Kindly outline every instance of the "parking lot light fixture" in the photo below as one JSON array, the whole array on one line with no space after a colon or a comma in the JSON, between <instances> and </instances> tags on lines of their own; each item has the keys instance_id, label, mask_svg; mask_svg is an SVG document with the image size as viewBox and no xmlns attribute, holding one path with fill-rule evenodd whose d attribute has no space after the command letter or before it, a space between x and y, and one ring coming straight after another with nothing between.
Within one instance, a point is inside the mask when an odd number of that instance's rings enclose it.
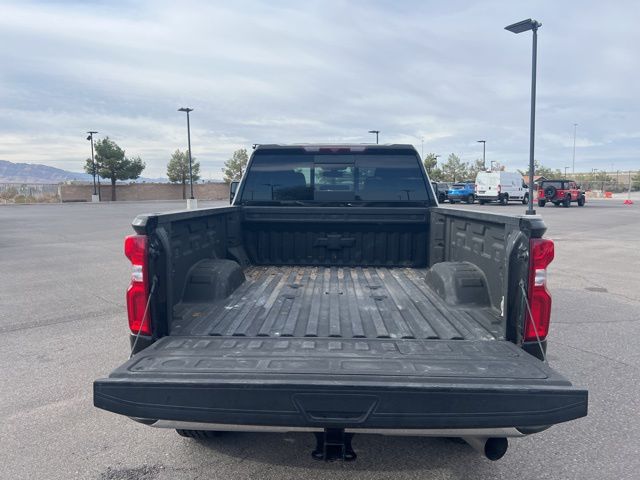
<instances>
[{"instance_id":1,"label":"parking lot light fixture","mask_svg":"<svg viewBox=\"0 0 640 480\"><path fill-rule=\"evenodd\" d=\"M378 144L379 136L380 131L378 130L369 130L368 134L369 133L377 135L376 136L376 144Z\"/></svg>"},{"instance_id":2,"label":"parking lot light fixture","mask_svg":"<svg viewBox=\"0 0 640 480\"><path fill-rule=\"evenodd\" d=\"M570 167L566 166L564 168L564 175L566 179L567 173L567 169Z\"/></svg>"},{"instance_id":3,"label":"parking lot light fixture","mask_svg":"<svg viewBox=\"0 0 640 480\"><path fill-rule=\"evenodd\" d=\"M527 19L510 25L504 28L515 34L519 34L531 30L533 34L532 53L531 93L530 131L530 147L529 170L529 175L531 180L529 183L529 190L528 207L525 213L528 215L533 215L536 213L533 207L533 179L535 174L534 155L535 123L536 84L537 45L537 30L543 25L539 22L531 19Z\"/></svg>"},{"instance_id":4,"label":"parking lot light fixture","mask_svg":"<svg viewBox=\"0 0 640 480\"><path fill-rule=\"evenodd\" d=\"M483 170L486 170L486 140L478 140L477 143L482 143L483 145Z\"/></svg>"},{"instance_id":5,"label":"parking lot light fixture","mask_svg":"<svg viewBox=\"0 0 640 480\"><path fill-rule=\"evenodd\" d=\"M190 199L192 200L194 199L193 186L192 163L192 158L190 138L190 120L189 113L194 109L186 107L178 108L178 111L187 113L187 119L188 141L189 165L190 189Z\"/></svg>"}]
</instances>

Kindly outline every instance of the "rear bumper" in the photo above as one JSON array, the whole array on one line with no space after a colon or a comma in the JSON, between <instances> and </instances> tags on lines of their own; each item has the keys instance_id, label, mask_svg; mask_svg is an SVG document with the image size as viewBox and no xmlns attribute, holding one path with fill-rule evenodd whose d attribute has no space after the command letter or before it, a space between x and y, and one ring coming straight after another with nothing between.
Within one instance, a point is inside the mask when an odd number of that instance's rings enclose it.
<instances>
[{"instance_id":1,"label":"rear bumper","mask_svg":"<svg viewBox=\"0 0 640 480\"><path fill-rule=\"evenodd\" d=\"M469 196L470 195L474 195L471 193L467 193L465 194L459 194L453 195L449 194L447 197L447 199L457 201L462 201L466 200Z\"/></svg>"},{"instance_id":2,"label":"rear bumper","mask_svg":"<svg viewBox=\"0 0 640 480\"><path fill-rule=\"evenodd\" d=\"M476 195L477 200L490 201L498 201L499 199L499 195L494 195L496 196L490 195Z\"/></svg>"},{"instance_id":3,"label":"rear bumper","mask_svg":"<svg viewBox=\"0 0 640 480\"><path fill-rule=\"evenodd\" d=\"M357 428L348 428L344 430L348 433L378 434L395 436L460 437L510 438L527 436L528 432L519 430L515 428L459 429L379 429ZM266 433L311 432L321 432L325 429L319 427L286 427L251 425L237 425L206 423L167 421L163 419L153 422L142 422L156 428L214 431L224 431Z\"/></svg>"}]
</instances>

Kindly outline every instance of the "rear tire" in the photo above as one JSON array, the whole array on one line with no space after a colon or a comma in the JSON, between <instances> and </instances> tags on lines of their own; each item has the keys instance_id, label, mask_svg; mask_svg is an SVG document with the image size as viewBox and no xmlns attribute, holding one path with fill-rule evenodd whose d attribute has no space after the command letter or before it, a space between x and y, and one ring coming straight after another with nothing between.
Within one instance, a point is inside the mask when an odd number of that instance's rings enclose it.
<instances>
[{"instance_id":1,"label":"rear tire","mask_svg":"<svg viewBox=\"0 0 640 480\"><path fill-rule=\"evenodd\" d=\"M199 430L194 430L176 429L176 432L181 436L186 438L201 439L207 439L214 438L220 436L222 432L217 431Z\"/></svg>"},{"instance_id":2,"label":"rear tire","mask_svg":"<svg viewBox=\"0 0 640 480\"><path fill-rule=\"evenodd\" d=\"M580 196L577 202L577 203L579 207L583 207L585 204L585 200L584 196Z\"/></svg>"},{"instance_id":3,"label":"rear tire","mask_svg":"<svg viewBox=\"0 0 640 480\"><path fill-rule=\"evenodd\" d=\"M524 205L528 204L529 195L527 194L526 193L522 200L522 204Z\"/></svg>"},{"instance_id":4,"label":"rear tire","mask_svg":"<svg viewBox=\"0 0 640 480\"><path fill-rule=\"evenodd\" d=\"M563 202L563 207L567 208L570 207L571 202L571 198L568 194L568 196L566 196Z\"/></svg>"},{"instance_id":5,"label":"rear tire","mask_svg":"<svg viewBox=\"0 0 640 480\"><path fill-rule=\"evenodd\" d=\"M540 207L544 207L546 203L546 201L544 200L538 200L538 206Z\"/></svg>"},{"instance_id":6,"label":"rear tire","mask_svg":"<svg viewBox=\"0 0 640 480\"><path fill-rule=\"evenodd\" d=\"M469 194L471 195L468 195L467 200L466 200L468 204L473 204L475 201L474 195L473 194Z\"/></svg>"},{"instance_id":7,"label":"rear tire","mask_svg":"<svg viewBox=\"0 0 640 480\"><path fill-rule=\"evenodd\" d=\"M506 193L505 195L501 195L499 201L500 205L506 205L508 201L508 196Z\"/></svg>"},{"instance_id":8,"label":"rear tire","mask_svg":"<svg viewBox=\"0 0 640 480\"><path fill-rule=\"evenodd\" d=\"M481 205L485 205L487 203L486 200L479 200L479 204Z\"/></svg>"}]
</instances>

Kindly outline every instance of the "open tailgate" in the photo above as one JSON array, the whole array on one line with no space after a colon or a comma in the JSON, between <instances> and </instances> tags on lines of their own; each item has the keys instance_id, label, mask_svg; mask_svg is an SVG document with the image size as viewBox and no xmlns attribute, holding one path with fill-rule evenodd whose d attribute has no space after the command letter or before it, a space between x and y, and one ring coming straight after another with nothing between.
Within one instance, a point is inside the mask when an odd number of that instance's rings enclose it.
<instances>
[{"instance_id":1,"label":"open tailgate","mask_svg":"<svg viewBox=\"0 0 640 480\"><path fill-rule=\"evenodd\" d=\"M506 341L375 339L204 337L164 337L132 358L105 378L94 381L94 403L96 407L124 415L145 419L275 426L360 428L474 428L547 426L587 415L588 391L572 387L570 382L541 361Z\"/></svg>"}]
</instances>

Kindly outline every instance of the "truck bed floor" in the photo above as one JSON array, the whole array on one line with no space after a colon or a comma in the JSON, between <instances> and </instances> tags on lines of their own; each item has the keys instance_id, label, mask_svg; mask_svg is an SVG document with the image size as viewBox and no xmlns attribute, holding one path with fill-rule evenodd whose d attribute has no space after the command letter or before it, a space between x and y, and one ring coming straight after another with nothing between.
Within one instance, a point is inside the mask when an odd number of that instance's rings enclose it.
<instances>
[{"instance_id":1,"label":"truck bed floor","mask_svg":"<svg viewBox=\"0 0 640 480\"><path fill-rule=\"evenodd\" d=\"M252 266L245 270L246 281L225 300L207 304L181 304L175 309L171 335L206 336L365 338L399 338L463 340L495 339L503 336L500 320L496 312L487 307L453 307L447 304L424 283L425 269L403 268L319 267L292 266L278 267Z\"/></svg>"}]
</instances>

